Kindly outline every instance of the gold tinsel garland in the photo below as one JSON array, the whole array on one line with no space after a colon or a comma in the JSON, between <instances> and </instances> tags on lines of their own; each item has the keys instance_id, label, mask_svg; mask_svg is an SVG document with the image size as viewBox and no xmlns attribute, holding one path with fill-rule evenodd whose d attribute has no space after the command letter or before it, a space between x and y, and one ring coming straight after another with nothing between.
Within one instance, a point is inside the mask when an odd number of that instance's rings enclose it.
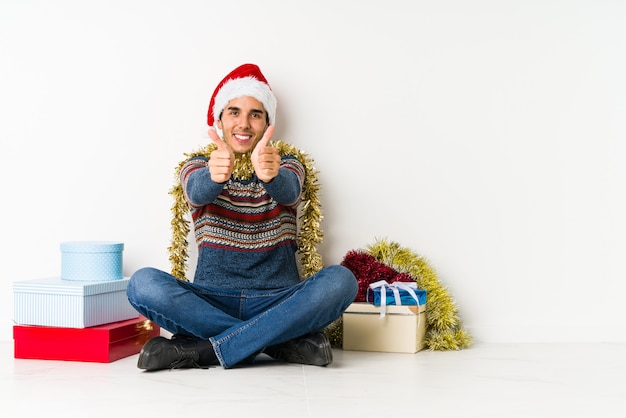
<instances>
[{"instance_id":1,"label":"gold tinsel garland","mask_svg":"<svg viewBox=\"0 0 626 418\"><path fill-rule=\"evenodd\" d=\"M323 233L320 226L322 219L321 203L319 197L319 185L318 172L314 167L314 161L310 156L291 145L281 141L273 141L270 145L278 149L281 156L290 155L296 157L305 168L305 177L302 193L297 241L303 278L307 278L319 271L323 267L321 255L317 252L317 245L323 240ZM169 192L173 197L171 228L172 232L171 244L168 248L171 267L171 274L181 280L186 280L187 263L189 255L187 238L190 231L189 208L184 196L179 180L181 169L190 158L201 156L209 158L211 152L218 147L212 143L202 149L185 155L185 159L179 163L175 171L175 184ZM233 171L233 177L237 180L249 180L255 172L250 158L251 152L236 156Z\"/></svg>"},{"instance_id":2,"label":"gold tinsel garland","mask_svg":"<svg viewBox=\"0 0 626 418\"><path fill-rule=\"evenodd\" d=\"M401 273L408 273L415 279L419 287L425 289L428 295L427 324L425 343L426 347L432 350L459 350L471 346L471 336L463 329L458 313L456 305L447 291L440 283L434 270L424 258L401 246L397 243L384 240L379 240L366 248L366 252L373 256L378 260ZM323 268L322 259L316 248L324 237L320 225L323 218L319 196L318 172L314 167L314 162L308 155L289 144L279 141L270 144L278 149L281 156L290 155L296 157L305 168L305 178L300 209L301 213L297 240L303 278L308 278ZM201 156L208 158L211 152L217 148L214 144L189 154L180 162L175 171L175 184L169 192L173 197L171 228L172 232L171 244L168 248L172 275L181 280L186 280L187 261L189 256L187 238L190 231L189 210L179 179L181 169L190 158ZM238 180L249 180L254 172L249 153L236 157L233 173L233 177ZM326 332L334 346L342 347L342 322L340 318L327 328Z\"/></svg>"},{"instance_id":3,"label":"gold tinsel garland","mask_svg":"<svg viewBox=\"0 0 626 418\"><path fill-rule=\"evenodd\" d=\"M416 254L409 249L402 247L398 243L381 239L366 247L365 251L377 260L401 273L407 273L415 279L418 286L427 291L426 332L426 336L424 342L426 347L432 350L458 350L468 348L471 344L471 336L463 329L456 305L446 288L441 285L434 270L425 258ZM326 332L334 346L341 347L343 327L341 318L329 326Z\"/></svg>"}]
</instances>

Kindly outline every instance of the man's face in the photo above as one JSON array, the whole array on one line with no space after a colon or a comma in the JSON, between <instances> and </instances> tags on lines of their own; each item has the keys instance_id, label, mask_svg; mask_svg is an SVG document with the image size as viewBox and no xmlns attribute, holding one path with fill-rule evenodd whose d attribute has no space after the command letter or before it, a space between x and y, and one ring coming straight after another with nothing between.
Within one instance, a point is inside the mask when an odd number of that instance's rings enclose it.
<instances>
[{"instance_id":1,"label":"man's face","mask_svg":"<svg viewBox=\"0 0 626 418\"><path fill-rule=\"evenodd\" d=\"M218 123L218 127L222 130L224 140L232 149L235 154L242 154L252 150L263 135L267 127L267 114L261 102L251 97L246 96L230 100L226 106Z\"/></svg>"}]
</instances>

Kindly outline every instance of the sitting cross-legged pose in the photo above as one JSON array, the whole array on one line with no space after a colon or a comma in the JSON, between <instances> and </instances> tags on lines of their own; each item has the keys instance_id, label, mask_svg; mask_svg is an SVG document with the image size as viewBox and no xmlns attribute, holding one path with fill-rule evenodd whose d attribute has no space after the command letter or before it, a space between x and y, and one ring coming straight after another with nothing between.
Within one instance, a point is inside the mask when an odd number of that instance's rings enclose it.
<instances>
[{"instance_id":1,"label":"sitting cross-legged pose","mask_svg":"<svg viewBox=\"0 0 626 418\"><path fill-rule=\"evenodd\" d=\"M282 153L269 143L274 130L277 101L260 69L255 64L244 64L231 72L219 83L211 98L208 114L209 135L213 144L209 156L198 155L188 158L179 169L180 188L190 212L198 249L198 257L193 282L182 280L172 274L150 267L140 269L132 275L127 291L129 301L138 312L172 334L172 338L156 337L144 344L138 359L138 367L147 371L176 368L207 368L214 365L228 368L252 363L257 355L264 353L280 361L325 366L333 361L330 341L323 330L337 319L354 299L357 291L357 282L352 272L341 265L325 266L303 280L298 267L297 251L298 207L301 201L307 170L296 156ZM245 159L252 168L248 177L235 175L236 168Z\"/></svg>"}]
</instances>

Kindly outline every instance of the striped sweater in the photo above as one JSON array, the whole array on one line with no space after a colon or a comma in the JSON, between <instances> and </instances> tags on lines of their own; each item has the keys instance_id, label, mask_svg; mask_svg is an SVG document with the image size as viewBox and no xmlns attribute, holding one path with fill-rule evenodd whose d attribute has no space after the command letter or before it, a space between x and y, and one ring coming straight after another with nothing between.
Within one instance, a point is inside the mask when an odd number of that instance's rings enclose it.
<instances>
[{"instance_id":1,"label":"striped sweater","mask_svg":"<svg viewBox=\"0 0 626 418\"><path fill-rule=\"evenodd\" d=\"M217 183L211 180L206 157L191 158L181 169L180 178L185 197L190 207L198 250L198 259L193 283L216 288L241 289L262 289L283 287L297 283L300 279L296 261L297 211L305 175L304 167L294 156L283 156L278 176L268 183L261 182L254 174L249 180L237 180L233 178L224 183Z\"/></svg>"}]
</instances>

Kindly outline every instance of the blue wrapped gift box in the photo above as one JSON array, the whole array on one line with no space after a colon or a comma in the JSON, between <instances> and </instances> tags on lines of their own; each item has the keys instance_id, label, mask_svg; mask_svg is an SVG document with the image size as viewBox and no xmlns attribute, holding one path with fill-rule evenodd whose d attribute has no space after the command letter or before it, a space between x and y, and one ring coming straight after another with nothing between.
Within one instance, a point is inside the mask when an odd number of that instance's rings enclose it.
<instances>
[{"instance_id":1,"label":"blue wrapped gift box","mask_svg":"<svg viewBox=\"0 0 626 418\"><path fill-rule=\"evenodd\" d=\"M135 318L139 316L138 312L130 305L126 293L130 278L126 277L120 280L100 281L72 281L64 280L58 277L13 282L14 302L14 322L19 325L30 325L77 328L85 328Z\"/></svg>"},{"instance_id":2,"label":"blue wrapped gift box","mask_svg":"<svg viewBox=\"0 0 626 418\"><path fill-rule=\"evenodd\" d=\"M407 305L411 306L418 305L426 305L427 294L426 290L414 288L412 290L418 298L417 301L410 292L404 289L397 289L401 301L400 305ZM366 301L371 303L375 306L381 306L382 287L373 289L369 288L366 297ZM385 288L385 305L398 305L393 290L389 288Z\"/></svg>"},{"instance_id":3,"label":"blue wrapped gift box","mask_svg":"<svg viewBox=\"0 0 626 418\"><path fill-rule=\"evenodd\" d=\"M61 243L61 278L65 280L94 281L119 280L123 278L122 266L123 262L123 258L122 253L124 248L124 244L120 242L98 241L73 241Z\"/></svg>"}]
</instances>

